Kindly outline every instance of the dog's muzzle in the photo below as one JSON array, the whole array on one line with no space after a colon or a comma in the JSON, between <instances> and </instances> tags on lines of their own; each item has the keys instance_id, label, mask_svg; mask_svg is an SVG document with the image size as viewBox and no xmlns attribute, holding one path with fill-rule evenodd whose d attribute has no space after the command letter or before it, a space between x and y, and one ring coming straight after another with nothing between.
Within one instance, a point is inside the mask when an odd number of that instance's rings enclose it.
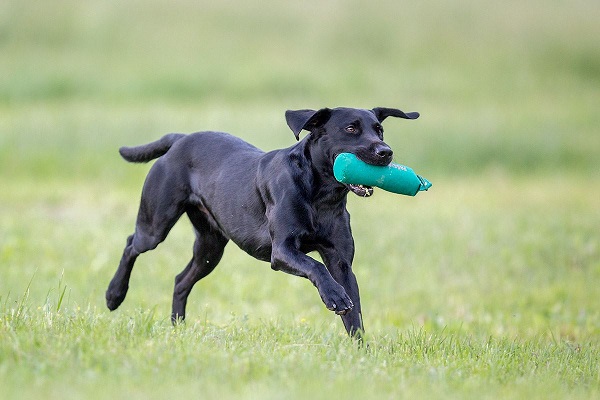
<instances>
[{"instance_id":1,"label":"dog's muzzle","mask_svg":"<svg viewBox=\"0 0 600 400\"><path fill-rule=\"evenodd\" d=\"M392 160L393 156L393 152L387 144L383 143L378 143L373 145L366 151L360 152L362 151L357 152L357 157L368 164L380 166L387 166ZM370 197L374 191L373 187L359 184L347 184L348 189L359 197Z\"/></svg>"}]
</instances>

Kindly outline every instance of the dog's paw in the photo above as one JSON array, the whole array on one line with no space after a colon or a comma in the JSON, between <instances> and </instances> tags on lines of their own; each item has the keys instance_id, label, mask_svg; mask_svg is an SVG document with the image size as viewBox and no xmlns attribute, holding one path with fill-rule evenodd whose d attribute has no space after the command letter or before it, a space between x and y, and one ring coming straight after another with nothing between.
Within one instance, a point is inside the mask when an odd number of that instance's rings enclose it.
<instances>
[{"instance_id":1,"label":"dog's paw","mask_svg":"<svg viewBox=\"0 0 600 400\"><path fill-rule=\"evenodd\" d=\"M336 283L329 288L325 293L321 294L322 299L328 309L334 312L339 315L345 315L353 309L354 305L352 301L342 286Z\"/></svg>"},{"instance_id":2,"label":"dog's paw","mask_svg":"<svg viewBox=\"0 0 600 400\"><path fill-rule=\"evenodd\" d=\"M107 291L105 297L107 306L111 312L117 309L121 304L124 300L126 296L127 290L123 292L114 291L110 289L108 290Z\"/></svg>"}]
</instances>

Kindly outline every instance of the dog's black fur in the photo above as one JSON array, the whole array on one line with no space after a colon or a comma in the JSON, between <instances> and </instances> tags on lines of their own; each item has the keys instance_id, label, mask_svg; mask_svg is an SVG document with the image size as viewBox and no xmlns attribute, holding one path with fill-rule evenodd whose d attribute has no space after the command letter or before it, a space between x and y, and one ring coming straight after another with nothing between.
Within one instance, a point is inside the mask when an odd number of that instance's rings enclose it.
<instances>
[{"instance_id":1,"label":"dog's black fur","mask_svg":"<svg viewBox=\"0 0 600 400\"><path fill-rule=\"evenodd\" d=\"M162 242L182 214L187 214L196 231L193 258L175 280L172 309L172 322L184 319L187 299L195 283L212 272L221 258L226 244L231 240L253 257L270 263L272 269L307 278L314 284L327 308L340 315L348 334L359 336L363 328L358 285L352 269L354 246L346 200L349 190L363 197L372 194L372 188L342 184L335 180L332 167L335 157L342 152L355 153L361 160L374 165L388 165L392 159L392 150L383 140L382 121L389 116L414 119L420 115L387 108L368 110L341 108L317 110L286 111L287 123L298 140L301 130L309 130L310 134L294 146L266 153L240 139L224 133L202 132L188 135L170 134L153 143L131 148L123 147L119 153L130 162L146 162L159 157L149 172L144 185L134 234L129 237L118 268L106 292L107 307L111 310L118 308L125 298L133 265L139 255L155 248ZM306 255L310 251L318 251L325 265Z\"/></svg>"}]
</instances>

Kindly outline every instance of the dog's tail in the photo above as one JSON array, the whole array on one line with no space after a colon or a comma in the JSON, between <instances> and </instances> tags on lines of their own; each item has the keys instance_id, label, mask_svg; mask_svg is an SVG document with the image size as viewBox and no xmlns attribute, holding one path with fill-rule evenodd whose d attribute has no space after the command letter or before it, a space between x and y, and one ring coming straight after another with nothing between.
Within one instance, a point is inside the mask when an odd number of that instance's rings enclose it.
<instances>
[{"instance_id":1,"label":"dog's tail","mask_svg":"<svg viewBox=\"0 0 600 400\"><path fill-rule=\"evenodd\" d=\"M120 155L126 160L130 162L144 163L164 155L172 146L178 140L186 136L187 135L172 133L164 136L158 140L147 144L134 147L121 147L119 150Z\"/></svg>"}]
</instances>

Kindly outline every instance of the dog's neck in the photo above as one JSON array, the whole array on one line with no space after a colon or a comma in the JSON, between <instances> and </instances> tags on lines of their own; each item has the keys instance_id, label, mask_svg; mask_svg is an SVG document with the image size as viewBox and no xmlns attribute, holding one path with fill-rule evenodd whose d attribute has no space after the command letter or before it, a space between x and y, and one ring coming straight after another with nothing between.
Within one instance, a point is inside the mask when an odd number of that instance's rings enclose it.
<instances>
[{"instance_id":1,"label":"dog's neck","mask_svg":"<svg viewBox=\"0 0 600 400\"><path fill-rule=\"evenodd\" d=\"M301 148L310 164L311 164L312 176L314 183L313 201L317 203L337 205L343 204L345 206L348 191L347 187L336 180L333 174L333 167L332 156L324 152L318 145L318 139L309 135L298 144Z\"/></svg>"}]
</instances>

